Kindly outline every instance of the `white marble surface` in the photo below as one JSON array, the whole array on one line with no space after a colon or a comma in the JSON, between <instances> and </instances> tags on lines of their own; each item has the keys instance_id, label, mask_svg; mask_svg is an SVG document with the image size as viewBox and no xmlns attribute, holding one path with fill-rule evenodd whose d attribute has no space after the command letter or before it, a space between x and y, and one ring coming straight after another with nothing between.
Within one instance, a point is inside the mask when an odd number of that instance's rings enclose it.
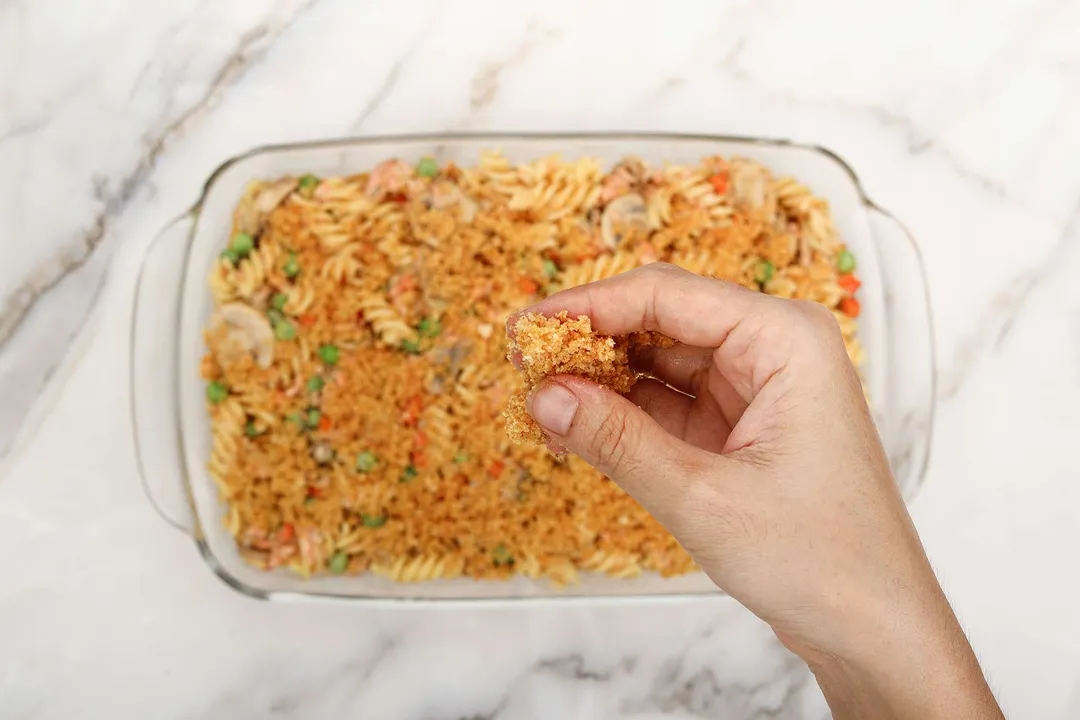
<instances>
[{"instance_id":1,"label":"white marble surface","mask_svg":"<svg viewBox=\"0 0 1080 720\"><path fill-rule=\"evenodd\" d=\"M128 318L138 257L156 231L193 201L204 178L224 157L262 143L357 134L474 129L642 129L790 137L831 147L856 167L871 195L907 222L925 251L940 341L940 409L931 469L912 510L934 564L1011 717L1080 718L1080 283L1080 0L737 2L654 3L283 0L272 2L9 0L0 4L0 430L0 718L233 718L259 717L480 718L617 717L822 718L827 711L805 671L755 619L725 599L681 605L473 610L371 610L358 607L261 603L238 596L211 575L189 540L164 524L145 501L135 473L128 407Z\"/></svg>"}]
</instances>

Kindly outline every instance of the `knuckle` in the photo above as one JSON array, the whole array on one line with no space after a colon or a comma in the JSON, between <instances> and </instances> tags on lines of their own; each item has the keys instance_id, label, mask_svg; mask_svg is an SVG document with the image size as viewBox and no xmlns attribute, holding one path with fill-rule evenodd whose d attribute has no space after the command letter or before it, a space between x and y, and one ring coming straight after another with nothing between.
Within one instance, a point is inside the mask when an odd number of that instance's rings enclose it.
<instances>
[{"instance_id":1,"label":"knuckle","mask_svg":"<svg viewBox=\"0 0 1080 720\"><path fill-rule=\"evenodd\" d=\"M812 301L802 300L798 300L794 305L800 313L804 323L820 331L827 331L839 326L837 321L831 310L820 304Z\"/></svg>"},{"instance_id":2,"label":"knuckle","mask_svg":"<svg viewBox=\"0 0 1080 720\"><path fill-rule=\"evenodd\" d=\"M633 446L637 433L636 426L627 409L617 406L609 411L601 420L597 427L593 440L593 451L599 465L610 472L620 473L628 470L631 463L629 449Z\"/></svg>"},{"instance_id":3,"label":"knuckle","mask_svg":"<svg viewBox=\"0 0 1080 720\"><path fill-rule=\"evenodd\" d=\"M811 301L799 300L790 304L793 315L791 319L791 338L801 345L820 345L841 337L838 321L831 310L820 304Z\"/></svg>"},{"instance_id":4,"label":"knuckle","mask_svg":"<svg viewBox=\"0 0 1080 720\"><path fill-rule=\"evenodd\" d=\"M671 263L658 261L650 263L639 268L637 271L647 275L660 277L685 274L686 271Z\"/></svg>"},{"instance_id":5,"label":"knuckle","mask_svg":"<svg viewBox=\"0 0 1080 720\"><path fill-rule=\"evenodd\" d=\"M678 269L674 264L667 262L658 261L644 266L643 271L656 274L669 273Z\"/></svg>"}]
</instances>

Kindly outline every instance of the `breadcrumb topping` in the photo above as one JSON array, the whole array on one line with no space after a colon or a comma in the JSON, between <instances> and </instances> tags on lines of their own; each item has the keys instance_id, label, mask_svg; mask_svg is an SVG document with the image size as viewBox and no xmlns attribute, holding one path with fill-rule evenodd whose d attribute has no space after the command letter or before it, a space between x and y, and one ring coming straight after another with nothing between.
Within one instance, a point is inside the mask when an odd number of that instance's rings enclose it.
<instances>
[{"instance_id":1,"label":"breadcrumb topping","mask_svg":"<svg viewBox=\"0 0 1080 720\"><path fill-rule=\"evenodd\" d=\"M508 357L512 361L516 354L520 355L518 366L526 386L511 397L504 412L507 435L512 442L519 444L544 444L545 434L527 412L526 399L541 381L554 375L569 374L590 380L621 394L629 392L638 377L629 364L629 347L636 345L654 345L669 347L674 344L674 340L656 332L644 332L616 337L595 333L588 315L570 319L565 310L549 318L536 312L522 315L513 325L509 334Z\"/></svg>"}]
</instances>

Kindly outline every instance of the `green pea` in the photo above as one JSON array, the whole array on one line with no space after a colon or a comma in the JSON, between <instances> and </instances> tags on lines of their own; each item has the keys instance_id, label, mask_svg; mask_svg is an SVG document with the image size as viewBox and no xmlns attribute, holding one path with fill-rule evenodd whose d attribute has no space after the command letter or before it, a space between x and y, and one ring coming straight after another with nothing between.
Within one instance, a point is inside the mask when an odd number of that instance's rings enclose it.
<instances>
[{"instance_id":1,"label":"green pea","mask_svg":"<svg viewBox=\"0 0 1080 720\"><path fill-rule=\"evenodd\" d=\"M376 466L378 461L376 455L370 451L365 450L358 455L355 466L357 472L367 473L373 470Z\"/></svg>"},{"instance_id":2,"label":"green pea","mask_svg":"<svg viewBox=\"0 0 1080 720\"><path fill-rule=\"evenodd\" d=\"M208 383L206 390L206 398L212 403L217 404L225 400L229 393L227 386L223 383L218 381L212 381Z\"/></svg>"},{"instance_id":3,"label":"green pea","mask_svg":"<svg viewBox=\"0 0 1080 720\"><path fill-rule=\"evenodd\" d=\"M255 248L254 240L251 235L244 233L238 233L232 237L229 248L239 256L243 257L249 254Z\"/></svg>"},{"instance_id":4,"label":"green pea","mask_svg":"<svg viewBox=\"0 0 1080 720\"><path fill-rule=\"evenodd\" d=\"M426 177L433 177L437 175L439 171L439 167L435 160L429 157L423 157L418 163L416 167L416 172L419 176Z\"/></svg>"},{"instance_id":5,"label":"green pea","mask_svg":"<svg viewBox=\"0 0 1080 720\"><path fill-rule=\"evenodd\" d=\"M493 560L496 565L506 565L514 562L514 558L512 554L501 542L493 551Z\"/></svg>"},{"instance_id":6,"label":"green pea","mask_svg":"<svg viewBox=\"0 0 1080 720\"><path fill-rule=\"evenodd\" d=\"M254 438L261 434L259 430L256 427L253 421L248 421L245 426L245 432L246 436L250 438Z\"/></svg>"},{"instance_id":7,"label":"green pea","mask_svg":"<svg viewBox=\"0 0 1080 720\"><path fill-rule=\"evenodd\" d=\"M856 268L857 264L854 256L849 250L844 249L837 255L836 265L839 272L845 274L853 272Z\"/></svg>"},{"instance_id":8,"label":"green pea","mask_svg":"<svg viewBox=\"0 0 1080 720\"><path fill-rule=\"evenodd\" d=\"M287 278L292 279L299 275L300 271L300 267L296 257L295 253L290 252L287 260L283 268L283 272Z\"/></svg>"},{"instance_id":9,"label":"green pea","mask_svg":"<svg viewBox=\"0 0 1080 720\"><path fill-rule=\"evenodd\" d=\"M271 308L267 313L272 327L283 321L285 317L281 311Z\"/></svg>"},{"instance_id":10,"label":"green pea","mask_svg":"<svg viewBox=\"0 0 1080 720\"><path fill-rule=\"evenodd\" d=\"M328 564L329 569L332 573L339 574L343 573L347 568L349 560L349 556L344 551L337 551L330 557Z\"/></svg>"},{"instance_id":11,"label":"green pea","mask_svg":"<svg viewBox=\"0 0 1080 720\"><path fill-rule=\"evenodd\" d=\"M282 312L288 300L288 295L279 292L272 295L270 303L272 308L278 312Z\"/></svg>"},{"instance_id":12,"label":"green pea","mask_svg":"<svg viewBox=\"0 0 1080 720\"><path fill-rule=\"evenodd\" d=\"M410 482L413 479L418 475L418 471L412 464L406 466L399 479L399 482L404 483Z\"/></svg>"},{"instance_id":13,"label":"green pea","mask_svg":"<svg viewBox=\"0 0 1080 720\"><path fill-rule=\"evenodd\" d=\"M300 177L298 181L298 187L300 194L309 198L320 181L318 177L309 173Z\"/></svg>"},{"instance_id":14,"label":"green pea","mask_svg":"<svg viewBox=\"0 0 1080 720\"><path fill-rule=\"evenodd\" d=\"M559 271L557 264L553 261L549 259L546 259L543 264L543 273L548 280L552 280L555 278Z\"/></svg>"},{"instance_id":15,"label":"green pea","mask_svg":"<svg viewBox=\"0 0 1080 720\"><path fill-rule=\"evenodd\" d=\"M419 341L405 340L400 344L403 351L409 354L418 355L421 351Z\"/></svg>"},{"instance_id":16,"label":"green pea","mask_svg":"<svg viewBox=\"0 0 1080 720\"><path fill-rule=\"evenodd\" d=\"M302 428L304 424L302 414L298 412L293 412L285 415L285 420L296 424Z\"/></svg>"},{"instance_id":17,"label":"green pea","mask_svg":"<svg viewBox=\"0 0 1080 720\"><path fill-rule=\"evenodd\" d=\"M383 526L387 519L385 515L377 515L373 516L365 514L362 515L362 521L364 526L370 528L377 528Z\"/></svg>"},{"instance_id":18,"label":"green pea","mask_svg":"<svg viewBox=\"0 0 1080 720\"><path fill-rule=\"evenodd\" d=\"M293 340L296 336L296 330L294 325L287 320L282 319L274 325L274 334L276 339L284 341Z\"/></svg>"},{"instance_id":19,"label":"green pea","mask_svg":"<svg viewBox=\"0 0 1080 720\"><path fill-rule=\"evenodd\" d=\"M326 364L332 366L338 363L340 356L340 351L334 344L327 344L321 346L318 350L319 358Z\"/></svg>"},{"instance_id":20,"label":"green pea","mask_svg":"<svg viewBox=\"0 0 1080 720\"><path fill-rule=\"evenodd\" d=\"M763 285L773 278L775 271L775 266L770 260L763 260L755 267L755 281Z\"/></svg>"},{"instance_id":21,"label":"green pea","mask_svg":"<svg viewBox=\"0 0 1080 720\"><path fill-rule=\"evenodd\" d=\"M231 248L228 248L221 253L221 257L230 261L234 266L238 263L241 258L240 254L235 251Z\"/></svg>"},{"instance_id":22,"label":"green pea","mask_svg":"<svg viewBox=\"0 0 1080 720\"><path fill-rule=\"evenodd\" d=\"M307 427L313 429L318 427L321 416L321 411L316 408L311 408L307 411L306 420Z\"/></svg>"},{"instance_id":23,"label":"green pea","mask_svg":"<svg viewBox=\"0 0 1080 720\"><path fill-rule=\"evenodd\" d=\"M433 317L425 317L420 322L418 326L418 331L422 336L434 338L438 336L442 331L441 321L437 318Z\"/></svg>"},{"instance_id":24,"label":"green pea","mask_svg":"<svg viewBox=\"0 0 1080 720\"><path fill-rule=\"evenodd\" d=\"M320 376L313 376L306 382L306 387L309 392L317 392L323 389L325 385L324 379Z\"/></svg>"}]
</instances>

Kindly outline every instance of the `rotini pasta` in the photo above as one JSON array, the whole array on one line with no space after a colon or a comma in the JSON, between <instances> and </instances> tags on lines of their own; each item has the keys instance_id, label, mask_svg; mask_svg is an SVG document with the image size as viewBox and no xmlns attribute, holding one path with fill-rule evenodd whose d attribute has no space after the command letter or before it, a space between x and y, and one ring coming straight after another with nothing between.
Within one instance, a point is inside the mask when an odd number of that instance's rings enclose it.
<instances>
[{"instance_id":1,"label":"rotini pasta","mask_svg":"<svg viewBox=\"0 0 1080 720\"><path fill-rule=\"evenodd\" d=\"M818 301L835 312L853 362L861 363L854 259L837 237L826 203L793 178L777 178L754 161L708 157L693 165L651 166L630 157L606 171L596 159L541 158L521 165L486 151L475 167L440 166L428 157L415 166L393 159L359 174L321 179L310 175L250 184L239 203L227 247L207 276L215 310L205 335L208 351L202 364L212 431L209 470L227 507L225 522L246 561L265 569L285 568L300 574L369 572L403 583L463 577L496 579L518 574L562 585L577 582L581 572L629 578L649 571L669 576L695 570L692 559L631 497L576 457L557 460L540 447L510 444L502 413L509 403L522 403L521 379L506 359L504 326L509 314L558 289L600 280L657 260L773 294Z\"/></svg>"}]
</instances>

